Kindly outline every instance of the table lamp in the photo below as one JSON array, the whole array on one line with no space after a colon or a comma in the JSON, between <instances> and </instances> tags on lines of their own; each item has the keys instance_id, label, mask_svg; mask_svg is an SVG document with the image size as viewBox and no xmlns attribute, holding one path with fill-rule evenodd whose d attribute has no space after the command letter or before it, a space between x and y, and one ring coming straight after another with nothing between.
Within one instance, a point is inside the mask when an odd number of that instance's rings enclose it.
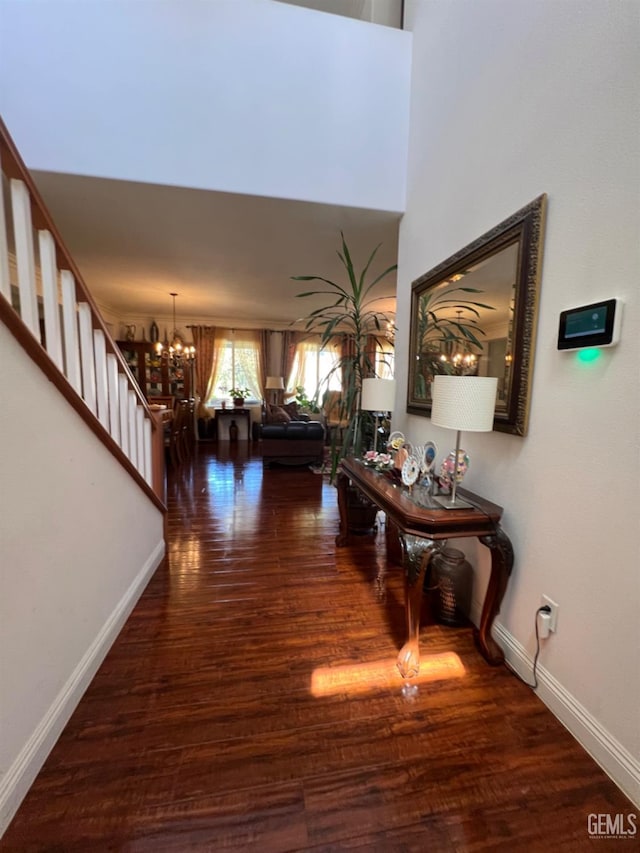
<instances>
[{"instance_id":1,"label":"table lamp","mask_svg":"<svg viewBox=\"0 0 640 853\"><path fill-rule=\"evenodd\" d=\"M451 495L434 498L445 509L465 508L472 505L456 497L458 459L460 448L460 437L461 431L481 432L492 431L497 390L497 377L489 377L446 375L436 375L433 380L431 421L434 425L457 430Z\"/></svg>"},{"instance_id":2,"label":"table lamp","mask_svg":"<svg viewBox=\"0 0 640 853\"><path fill-rule=\"evenodd\" d=\"M374 451L377 451L378 418L380 412L392 412L394 407L395 399L395 380L388 379L366 378L362 384L361 409L375 412Z\"/></svg>"},{"instance_id":3,"label":"table lamp","mask_svg":"<svg viewBox=\"0 0 640 853\"><path fill-rule=\"evenodd\" d=\"M279 391L284 389L284 384L283 377L273 376L267 376L265 388L270 391L272 391L272 404L276 405L278 402Z\"/></svg>"}]
</instances>

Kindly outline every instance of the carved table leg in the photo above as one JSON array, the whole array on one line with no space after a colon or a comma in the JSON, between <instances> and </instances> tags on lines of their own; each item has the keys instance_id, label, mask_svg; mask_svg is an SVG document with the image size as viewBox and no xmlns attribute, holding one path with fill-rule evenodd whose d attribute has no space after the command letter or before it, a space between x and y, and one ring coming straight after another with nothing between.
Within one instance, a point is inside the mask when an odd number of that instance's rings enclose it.
<instances>
[{"instance_id":1,"label":"carved table leg","mask_svg":"<svg viewBox=\"0 0 640 853\"><path fill-rule=\"evenodd\" d=\"M478 537L480 542L487 546L491 552L491 573L481 616L479 629L474 629L474 639L482 654L491 665L500 665L504 660L504 654L502 650L491 636L491 629L495 618L499 611L500 606L513 565L514 557L512 543L499 525L493 534Z\"/></svg>"},{"instance_id":2,"label":"carved table leg","mask_svg":"<svg viewBox=\"0 0 640 853\"><path fill-rule=\"evenodd\" d=\"M336 484L339 514L339 532L335 540L336 546L341 547L347 545L349 536L348 515L348 497L349 477L340 471L337 474Z\"/></svg>"},{"instance_id":3,"label":"carved table leg","mask_svg":"<svg viewBox=\"0 0 640 853\"><path fill-rule=\"evenodd\" d=\"M420 663L419 640L419 628L424 579L429 562L433 553L436 549L436 542L409 534L400 534L405 572L405 600L407 635L407 639L398 656L397 666L403 678L409 679L418 675Z\"/></svg>"},{"instance_id":4,"label":"carved table leg","mask_svg":"<svg viewBox=\"0 0 640 853\"><path fill-rule=\"evenodd\" d=\"M361 490L352 485L350 478L339 471L337 476L336 485L338 493L338 502L340 521L340 530L336 540L336 545L340 547L348 544L350 533L362 534L371 532L377 529L376 523L378 508Z\"/></svg>"}]
</instances>

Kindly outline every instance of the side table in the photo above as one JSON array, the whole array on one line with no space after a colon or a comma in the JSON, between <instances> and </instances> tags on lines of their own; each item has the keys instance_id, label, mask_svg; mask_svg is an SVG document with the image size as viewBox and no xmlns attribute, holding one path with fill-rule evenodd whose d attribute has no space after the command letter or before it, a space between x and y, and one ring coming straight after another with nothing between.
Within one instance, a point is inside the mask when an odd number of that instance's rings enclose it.
<instances>
[{"instance_id":1,"label":"side table","mask_svg":"<svg viewBox=\"0 0 640 853\"><path fill-rule=\"evenodd\" d=\"M234 419L241 431L239 434L239 440L251 440L251 410L247 408L233 407L224 409L216 409L215 417L217 422L218 441L229 441L229 426ZM241 424L246 424L246 434L243 432Z\"/></svg>"},{"instance_id":2,"label":"side table","mask_svg":"<svg viewBox=\"0 0 640 853\"><path fill-rule=\"evenodd\" d=\"M492 624L498 612L512 568L514 557L511 542L499 524L503 508L465 490L459 490L473 504L470 508L450 510L435 506L423 507L413 501L405 489L398 488L382 475L373 471L357 460L346 458L340 463L337 482L340 528L336 543L339 547L348 544L350 536L348 489L352 485L372 504L385 512L397 528L402 547L402 553L405 572L405 598L407 639L399 654L397 665L402 676L409 679L419 672L419 620L424 578L432 556L448 538L475 537L491 551L491 574L483 605L479 628L474 631L474 638L481 653L490 665L498 665L504 661L504 654L491 635Z\"/></svg>"}]
</instances>

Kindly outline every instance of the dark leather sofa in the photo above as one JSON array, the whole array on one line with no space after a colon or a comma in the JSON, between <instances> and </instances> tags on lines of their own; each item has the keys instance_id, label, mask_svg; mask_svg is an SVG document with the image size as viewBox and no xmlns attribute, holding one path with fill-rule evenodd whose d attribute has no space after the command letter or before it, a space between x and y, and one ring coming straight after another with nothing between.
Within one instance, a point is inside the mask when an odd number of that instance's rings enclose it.
<instances>
[{"instance_id":1,"label":"dark leather sofa","mask_svg":"<svg viewBox=\"0 0 640 853\"><path fill-rule=\"evenodd\" d=\"M324 456L325 436L325 429L322 423L312 420L306 415L298 414L294 407L278 407L268 406L263 411L262 423L253 425L257 428L253 436L261 442L263 462L266 466L275 465L293 465L322 464Z\"/></svg>"}]
</instances>

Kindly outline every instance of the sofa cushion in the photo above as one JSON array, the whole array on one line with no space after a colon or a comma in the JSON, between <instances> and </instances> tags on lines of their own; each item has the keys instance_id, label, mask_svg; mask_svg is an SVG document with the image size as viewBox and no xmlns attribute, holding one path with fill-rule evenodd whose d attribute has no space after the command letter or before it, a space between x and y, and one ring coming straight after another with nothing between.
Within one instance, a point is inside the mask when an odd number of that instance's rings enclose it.
<instances>
[{"instance_id":1,"label":"sofa cushion","mask_svg":"<svg viewBox=\"0 0 640 853\"><path fill-rule=\"evenodd\" d=\"M267 405L266 410L266 424L285 424L291 422L291 417L285 409L281 407L273 405Z\"/></svg>"},{"instance_id":2,"label":"sofa cushion","mask_svg":"<svg viewBox=\"0 0 640 853\"><path fill-rule=\"evenodd\" d=\"M292 421L301 420L297 402L293 401L283 404L282 408L289 416Z\"/></svg>"}]
</instances>

